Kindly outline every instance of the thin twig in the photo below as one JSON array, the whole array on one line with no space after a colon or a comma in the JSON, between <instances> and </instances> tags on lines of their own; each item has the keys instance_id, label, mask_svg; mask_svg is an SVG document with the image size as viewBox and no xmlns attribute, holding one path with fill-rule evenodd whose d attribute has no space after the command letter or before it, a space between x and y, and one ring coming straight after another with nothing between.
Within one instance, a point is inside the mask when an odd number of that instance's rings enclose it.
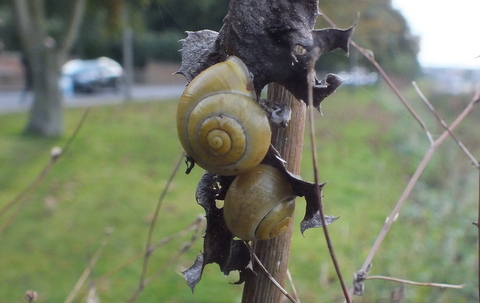
<instances>
[{"instance_id":1,"label":"thin twig","mask_svg":"<svg viewBox=\"0 0 480 303\"><path fill-rule=\"evenodd\" d=\"M419 286L424 286L435 287L446 288L461 289L465 286L464 284L460 285L456 285L439 283L428 283L416 282L408 280L390 277L384 276L370 276L365 279L367 280L378 279L392 281L402 283Z\"/></svg>"},{"instance_id":2,"label":"thin twig","mask_svg":"<svg viewBox=\"0 0 480 303\"><path fill-rule=\"evenodd\" d=\"M315 74L314 66L315 60L318 55L319 50L315 49L316 53L310 61L309 63L308 78L308 105L310 136L312 155L312 159L315 188L315 195L317 200L320 217L321 218L322 228L331 258L345 298L347 303L350 303L350 297L348 291L341 273L339 264L335 254L333 246L324 215L319 183L318 170L318 163L316 155L316 144L313 112L315 108L313 105L313 86Z\"/></svg>"},{"instance_id":3,"label":"thin twig","mask_svg":"<svg viewBox=\"0 0 480 303\"><path fill-rule=\"evenodd\" d=\"M293 280L293 279L289 270L288 268L287 271L287 277L289 281L289 283L292 288L293 293L295 297L295 299L297 303L301 303L300 300L300 299L295 286Z\"/></svg>"},{"instance_id":4,"label":"thin twig","mask_svg":"<svg viewBox=\"0 0 480 303\"><path fill-rule=\"evenodd\" d=\"M245 242L247 246L250 251L251 257L252 255L255 261L267 276L270 280L284 296L288 298L292 303L299 303L282 287L268 271L264 266L256 255L249 243Z\"/></svg>"},{"instance_id":5,"label":"thin twig","mask_svg":"<svg viewBox=\"0 0 480 303\"><path fill-rule=\"evenodd\" d=\"M435 142L436 147L440 146L443 142L450 134L465 118L469 113L473 110L474 106L480 102L480 86L478 86L476 92L474 96L462 112L461 112L450 126L448 130L443 133Z\"/></svg>"},{"instance_id":6,"label":"thin twig","mask_svg":"<svg viewBox=\"0 0 480 303\"><path fill-rule=\"evenodd\" d=\"M173 256L166 262L154 273L147 279L145 281L145 286L149 285L152 282L162 273L164 272L166 268L172 264L176 263L176 262L180 257L182 255L188 251L198 239L202 236L203 232L203 230L199 229L197 225L197 228L189 241L182 245L182 246L174 256Z\"/></svg>"},{"instance_id":7,"label":"thin twig","mask_svg":"<svg viewBox=\"0 0 480 303\"><path fill-rule=\"evenodd\" d=\"M52 168L57 162L68 150L77 136L87 117L90 111L90 108L87 108L84 112L74 131L65 144L63 149L55 148L57 147L52 148L49 161L33 181L29 184L16 196L8 203L0 209L0 217L4 215L9 209L18 204L19 204L17 211L12 214L0 227L0 236L3 231L13 220L20 211L27 203L26 197L32 192L41 184Z\"/></svg>"},{"instance_id":8,"label":"thin twig","mask_svg":"<svg viewBox=\"0 0 480 303\"><path fill-rule=\"evenodd\" d=\"M105 246L107 245L109 237L111 234L111 230L107 230L99 248L98 249L92 257L88 265L70 293L64 302L67 303L71 303L81 288L92 271L96 263L99 259L102 253Z\"/></svg>"},{"instance_id":9,"label":"thin twig","mask_svg":"<svg viewBox=\"0 0 480 303\"><path fill-rule=\"evenodd\" d=\"M392 212L386 221L381 231L363 264L361 271L366 273L376 252L390 228L393 222L397 217L400 209L406 200L418 179L437 148L445 139L450 134L447 132L443 133L441 137L435 141L425 124L418 114L416 113L396 87L391 80L371 54L351 40L350 44L356 48L359 52L373 64L382 76L394 93L420 125L426 134L431 146L424 156L424 157L410 180ZM479 102L480 89L478 89L473 99L451 125L449 130L452 131L471 111L476 103ZM332 26L337 27L320 9L323 18ZM353 296L353 286L349 291L349 295ZM479 293L480 291L480 284L479 286Z\"/></svg>"},{"instance_id":10,"label":"thin twig","mask_svg":"<svg viewBox=\"0 0 480 303\"><path fill-rule=\"evenodd\" d=\"M390 88L407 109L417 122L418 122L425 133L431 145L433 146L434 140L431 134L426 125L421 118L415 111L408 103L396 86L390 78L379 64L371 53L358 45L357 43L350 39L350 44L354 47L368 60L372 63L384 79ZM324 13L320 10L318 10L327 23L334 27L336 27L335 23Z\"/></svg>"},{"instance_id":11,"label":"thin twig","mask_svg":"<svg viewBox=\"0 0 480 303\"><path fill-rule=\"evenodd\" d=\"M415 81L412 82L412 83L417 93L430 110L432 112L439 122L446 130L457 144L467 156L477 169L480 169L480 165L476 159L464 145L454 134L450 129L446 122L444 120L435 109L434 107L426 97L420 89Z\"/></svg>"},{"instance_id":12,"label":"thin twig","mask_svg":"<svg viewBox=\"0 0 480 303\"><path fill-rule=\"evenodd\" d=\"M365 260L360 271L366 272L385 237L394 221L398 216L400 210L413 189L436 150L450 134L448 131L445 131L434 143L427 151L407 185L405 189L388 218L370 250L370 251ZM451 125L449 129L453 131L473 109L473 106L479 101L480 93L480 87L473 98L459 116L455 120ZM350 289L350 294L353 294L353 288Z\"/></svg>"},{"instance_id":13,"label":"thin twig","mask_svg":"<svg viewBox=\"0 0 480 303\"><path fill-rule=\"evenodd\" d=\"M163 239L159 241L154 245L152 247L152 252L156 250L165 244L188 233L188 232L193 230L197 231L201 230L202 224L205 220L205 216L203 215L198 215L195 219L193 223L192 223L184 229L171 236L163 238Z\"/></svg>"},{"instance_id":14,"label":"thin twig","mask_svg":"<svg viewBox=\"0 0 480 303\"><path fill-rule=\"evenodd\" d=\"M65 154L70 147L84 123L91 108L87 108L83 114L73 133L68 140L65 145L63 149L59 153L55 152L54 154L52 149L49 161L35 179L28 185L15 197L0 210L0 217L6 213L10 208L21 200L30 192L37 187L46 176L52 167L61 156Z\"/></svg>"},{"instance_id":15,"label":"thin twig","mask_svg":"<svg viewBox=\"0 0 480 303\"><path fill-rule=\"evenodd\" d=\"M479 169L478 184L478 196L479 194L478 201L478 210L476 228L477 226L477 241L478 249L477 268L477 273L478 277L477 278L479 299L480 297L480 171Z\"/></svg>"},{"instance_id":16,"label":"thin twig","mask_svg":"<svg viewBox=\"0 0 480 303\"><path fill-rule=\"evenodd\" d=\"M143 264L141 273L139 281L139 285L137 289L128 302L134 302L138 296L143 290L145 285L145 280L147 272L149 260L152 252L152 242L153 234L160 211L162 205L165 197L180 167L186 154L182 153L177 162L162 192L157 204L148 233L145 247Z\"/></svg>"},{"instance_id":17,"label":"thin twig","mask_svg":"<svg viewBox=\"0 0 480 303\"><path fill-rule=\"evenodd\" d=\"M183 236L189 232L193 230L200 229L204 220L204 216L198 216L193 223L188 226L180 231L170 236L166 237L162 239L154 245L152 247L152 252L158 249L162 246L178 238ZM106 279L137 260L143 256L145 253L144 249L137 254L133 256L118 266L104 274L96 280L102 280Z\"/></svg>"}]
</instances>

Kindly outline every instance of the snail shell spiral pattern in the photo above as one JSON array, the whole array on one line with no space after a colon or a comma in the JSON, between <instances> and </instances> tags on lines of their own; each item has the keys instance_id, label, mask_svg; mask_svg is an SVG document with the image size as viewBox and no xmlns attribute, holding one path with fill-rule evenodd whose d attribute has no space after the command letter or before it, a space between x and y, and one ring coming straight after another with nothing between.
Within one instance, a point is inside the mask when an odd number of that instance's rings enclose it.
<instances>
[{"instance_id":1,"label":"snail shell spiral pattern","mask_svg":"<svg viewBox=\"0 0 480 303\"><path fill-rule=\"evenodd\" d=\"M257 103L252 81L248 70L244 63L237 57L230 57L226 61L216 64L205 70L192 80L186 88L180 100L177 111L177 130L180 141L185 151L201 167L211 172L221 175L236 175L247 171L258 165L264 158L270 145L271 133L268 118L261 106Z\"/></svg>"},{"instance_id":2,"label":"snail shell spiral pattern","mask_svg":"<svg viewBox=\"0 0 480 303\"><path fill-rule=\"evenodd\" d=\"M253 169L236 177L228 189L224 202L224 217L226 225L232 234L244 240L264 240L276 237L284 232L292 220L295 206L293 190L287 179L280 171L273 167L265 164L260 164Z\"/></svg>"}]
</instances>

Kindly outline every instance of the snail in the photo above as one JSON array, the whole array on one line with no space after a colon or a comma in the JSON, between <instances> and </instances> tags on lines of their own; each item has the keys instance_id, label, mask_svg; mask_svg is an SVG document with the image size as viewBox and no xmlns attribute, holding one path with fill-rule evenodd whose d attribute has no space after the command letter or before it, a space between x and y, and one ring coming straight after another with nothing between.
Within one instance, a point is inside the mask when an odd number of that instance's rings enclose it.
<instances>
[{"instance_id":1,"label":"snail","mask_svg":"<svg viewBox=\"0 0 480 303\"><path fill-rule=\"evenodd\" d=\"M231 184L226 194L223 208L225 223L232 234L244 240L264 240L273 238L283 233L287 228L293 216L295 206L293 190L286 177L278 170L270 165L260 164L251 170L243 174L238 175Z\"/></svg>"},{"instance_id":2,"label":"snail","mask_svg":"<svg viewBox=\"0 0 480 303\"><path fill-rule=\"evenodd\" d=\"M239 58L231 56L225 61L214 65L206 69L191 81L182 95L177 110L177 130L180 141L187 154L201 167L216 174L229 176L241 174L258 165L264 158L269 148L271 137L270 127L267 115L257 102L250 73L244 63Z\"/></svg>"}]
</instances>

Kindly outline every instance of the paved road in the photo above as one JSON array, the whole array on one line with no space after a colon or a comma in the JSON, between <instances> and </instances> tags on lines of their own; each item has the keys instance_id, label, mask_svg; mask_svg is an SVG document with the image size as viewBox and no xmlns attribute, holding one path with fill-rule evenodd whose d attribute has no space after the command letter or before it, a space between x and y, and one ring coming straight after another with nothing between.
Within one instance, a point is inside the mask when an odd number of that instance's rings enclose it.
<instances>
[{"instance_id":1,"label":"paved road","mask_svg":"<svg viewBox=\"0 0 480 303\"><path fill-rule=\"evenodd\" d=\"M136 101L145 101L156 100L161 101L179 97L183 91L185 87L184 85L175 85L171 86L135 86L132 91L132 99ZM65 98L64 106L69 107L80 107L100 105L111 104L119 104L124 102L124 96L122 92L118 93L108 92L102 92L97 94L78 94L74 96ZM7 113L26 111L29 109L32 101L32 97L31 93L27 94L22 103L22 95L20 91L0 91L0 114Z\"/></svg>"}]
</instances>

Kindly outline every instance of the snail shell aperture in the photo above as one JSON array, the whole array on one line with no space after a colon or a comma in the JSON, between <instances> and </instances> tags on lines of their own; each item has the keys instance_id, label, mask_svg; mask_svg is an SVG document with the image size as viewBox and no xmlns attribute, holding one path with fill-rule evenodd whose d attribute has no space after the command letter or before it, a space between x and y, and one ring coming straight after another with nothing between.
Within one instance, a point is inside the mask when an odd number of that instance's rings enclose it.
<instances>
[{"instance_id":1,"label":"snail shell aperture","mask_svg":"<svg viewBox=\"0 0 480 303\"><path fill-rule=\"evenodd\" d=\"M244 240L264 240L273 238L279 235L285 231L293 217L294 210L295 206L293 190L287 179L280 171L273 167L265 164L261 164L253 169L236 177L228 189L224 202L224 214L225 222L229 230L236 236Z\"/></svg>"},{"instance_id":2,"label":"snail shell aperture","mask_svg":"<svg viewBox=\"0 0 480 303\"><path fill-rule=\"evenodd\" d=\"M205 70L192 80L186 88L179 102L177 113L177 130L180 141L187 154L201 167L211 172L222 175L236 175L247 171L258 165L264 158L270 145L271 133L267 115L256 101L256 95L253 89L253 83L248 70L244 63L238 57L231 57L225 61L214 65Z\"/></svg>"}]
</instances>

